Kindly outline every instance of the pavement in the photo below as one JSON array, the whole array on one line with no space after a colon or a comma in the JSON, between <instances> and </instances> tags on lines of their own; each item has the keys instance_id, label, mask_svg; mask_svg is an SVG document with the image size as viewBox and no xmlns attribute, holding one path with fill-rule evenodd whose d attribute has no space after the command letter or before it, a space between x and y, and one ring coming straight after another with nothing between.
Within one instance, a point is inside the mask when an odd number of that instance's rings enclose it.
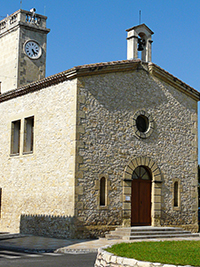
<instances>
[{"instance_id":1,"label":"pavement","mask_svg":"<svg viewBox=\"0 0 200 267\"><path fill-rule=\"evenodd\" d=\"M25 235L19 234L0 234L0 250L7 250L29 252L35 253L39 252L41 253L48 252L71 253L75 254L76 253L82 253L97 252L99 247L104 247L108 245L112 245L117 243L126 242L150 241L154 241L169 240L168 238L162 239L152 239L132 240L126 241L119 239L115 239L109 240L105 238L101 238L93 240L71 239L64 239L50 238L38 236ZM170 240L199 240L200 242L200 235L199 237L179 238L170 238Z\"/></svg>"}]
</instances>

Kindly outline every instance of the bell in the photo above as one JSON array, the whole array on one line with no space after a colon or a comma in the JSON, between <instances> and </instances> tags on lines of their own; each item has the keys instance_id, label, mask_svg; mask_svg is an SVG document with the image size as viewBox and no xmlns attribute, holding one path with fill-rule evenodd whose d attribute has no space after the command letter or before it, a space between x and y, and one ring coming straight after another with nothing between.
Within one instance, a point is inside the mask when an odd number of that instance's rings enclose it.
<instances>
[{"instance_id":1,"label":"bell","mask_svg":"<svg viewBox=\"0 0 200 267\"><path fill-rule=\"evenodd\" d=\"M141 42L139 42L138 45L138 51L143 51L144 50L143 46Z\"/></svg>"},{"instance_id":2,"label":"bell","mask_svg":"<svg viewBox=\"0 0 200 267\"><path fill-rule=\"evenodd\" d=\"M138 51L143 51L144 49L143 45L144 47L145 45L145 40L143 39L139 39L138 37Z\"/></svg>"}]
</instances>

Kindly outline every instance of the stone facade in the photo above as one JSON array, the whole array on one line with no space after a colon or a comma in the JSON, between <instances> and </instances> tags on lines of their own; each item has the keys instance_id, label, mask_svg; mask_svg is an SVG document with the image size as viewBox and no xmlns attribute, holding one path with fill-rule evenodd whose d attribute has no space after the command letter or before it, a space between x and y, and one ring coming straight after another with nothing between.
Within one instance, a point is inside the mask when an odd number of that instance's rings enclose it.
<instances>
[{"instance_id":1,"label":"stone facade","mask_svg":"<svg viewBox=\"0 0 200 267\"><path fill-rule=\"evenodd\" d=\"M197 104L199 93L195 90L162 69L152 63L145 63L138 60L127 60L117 62L103 63L76 67L65 72L52 76L17 89L0 95L0 110L1 114L0 133L1 146L0 155L1 172L0 176L1 198L1 216L0 223L1 231L18 232L64 237L77 237L81 238L102 236L116 227L131 225L132 174L138 166L144 166L151 174L151 211L150 220L152 226L179 226L194 231L198 231L197 206ZM28 154L24 152L26 121L28 117L34 120L32 135L33 148ZM136 120L139 114L149 120L149 128L144 131L138 131ZM19 152L11 153L11 144L14 139ZM13 134L17 129L17 125L20 125L18 141ZM175 193L175 182L179 186ZM102 183L105 188L102 193ZM178 199L175 205L174 197Z\"/></svg>"},{"instance_id":2,"label":"stone facade","mask_svg":"<svg viewBox=\"0 0 200 267\"><path fill-rule=\"evenodd\" d=\"M76 111L76 80L66 81L57 85L48 87L43 90L33 92L20 97L13 98L0 104L1 115L0 132L0 138L2 142L0 153L0 162L1 166L0 182L2 190L2 199L0 227L1 231L18 232L20 228L20 219L22 215L39 215L43 216L47 215L54 216L74 216L74 203L75 143ZM34 115L34 147L33 152L27 153L23 153L24 126L23 128L24 119ZM20 141L20 147L19 154L11 155L10 152L11 121L21 120Z\"/></svg>"},{"instance_id":3,"label":"stone facade","mask_svg":"<svg viewBox=\"0 0 200 267\"><path fill-rule=\"evenodd\" d=\"M84 224L90 227L101 225L99 234L100 236L103 227L123 225L130 226L131 209L131 177L135 168L141 165L148 166L151 170L153 175L152 182L152 195L151 224L155 226L164 226L178 225L193 231L198 231L197 210L197 104L195 99L187 96L169 84L148 73L145 67L137 71L117 72L79 78L79 94L84 100L79 105L79 116L78 126L81 131L79 135L81 146L78 150L79 161L76 167L78 174L76 182L80 191L76 193L76 214ZM144 139L137 137L134 133L133 120L134 114L139 110L144 110L153 118L155 127L150 136ZM108 176L109 186L107 197L109 205L102 208L97 202L99 191L96 185L100 174ZM180 202L179 207L173 208L173 182L175 178L180 184ZM126 202L126 195L130 197Z\"/></svg>"}]
</instances>

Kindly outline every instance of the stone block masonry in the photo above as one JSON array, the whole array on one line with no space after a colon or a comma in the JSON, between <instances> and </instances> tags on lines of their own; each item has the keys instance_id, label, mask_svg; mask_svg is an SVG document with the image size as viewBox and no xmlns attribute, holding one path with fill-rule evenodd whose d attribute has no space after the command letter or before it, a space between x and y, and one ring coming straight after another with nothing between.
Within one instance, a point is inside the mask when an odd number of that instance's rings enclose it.
<instances>
[{"instance_id":1,"label":"stone block masonry","mask_svg":"<svg viewBox=\"0 0 200 267\"><path fill-rule=\"evenodd\" d=\"M76 221L73 217L69 216L60 216L40 215L22 215L20 221L20 233L27 234L29 234L39 236L45 236L50 237L48 236L59 238L74 238L76 234Z\"/></svg>"},{"instance_id":2,"label":"stone block masonry","mask_svg":"<svg viewBox=\"0 0 200 267\"><path fill-rule=\"evenodd\" d=\"M95 263L94 267L175 267L178 265L166 264L156 263L152 262L140 261L139 260L122 257L116 256L113 254L106 251L102 248L101 248L99 249L98 250L98 254Z\"/></svg>"},{"instance_id":3,"label":"stone block masonry","mask_svg":"<svg viewBox=\"0 0 200 267\"><path fill-rule=\"evenodd\" d=\"M2 143L0 153L0 163L2 167L0 175L2 194L0 227L1 231L12 232L20 232L20 218L24 218L21 222L25 222L29 218L28 223L31 232L37 217L37 223L41 218L41 222L46 222L46 232L52 233L49 228L58 223L49 223L46 216L53 218L64 218L70 216L74 217L74 190L75 184L74 180L75 152L76 101L76 80L61 83L57 85L48 87L42 90L27 94L22 97L18 97L1 103L0 108L1 115L0 136ZM23 128L24 119L34 115L34 148L32 153L23 153L23 146L24 126ZM19 154L14 155L10 155L11 121L21 120L20 139L20 149ZM33 221L33 224L30 223L30 217ZM22 229L28 228L23 225ZM28 217L22 217L26 214Z\"/></svg>"},{"instance_id":4,"label":"stone block masonry","mask_svg":"<svg viewBox=\"0 0 200 267\"><path fill-rule=\"evenodd\" d=\"M123 174L130 161L139 158L147 158L153 161L158 168L153 174L155 178L157 173L161 173L161 180L153 186L152 207L152 225L163 226L179 225L194 232L198 230L197 213L197 199L192 192L194 187L197 193L197 188L192 181L196 181L197 177L194 171L197 167L197 157L196 146L193 145L196 139L196 134L193 130L196 126L197 102L165 82L150 75L145 70L111 73L79 78L78 98L84 99L78 105L78 111L81 115L78 119L78 129L82 129L78 133L78 138L84 146L76 149L81 160L76 161L76 169L81 175L77 176L76 183L81 189L81 195L76 191L76 216L80 217L84 225L93 226L101 224L101 232L103 227L123 225L130 226L130 218L131 206L123 198L123 192L131 189L123 186ZM135 135L132 122L134 115L138 110L143 110L153 118L155 127L150 136L144 139L139 138ZM98 204L99 194L96 185L100 175L106 176L110 184L107 194L109 204L102 209ZM174 209L172 187L174 178L178 179L180 186L180 200L178 209Z\"/></svg>"},{"instance_id":5,"label":"stone block masonry","mask_svg":"<svg viewBox=\"0 0 200 267\"><path fill-rule=\"evenodd\" d=\"M33 18L33 14L31 12L22 10L18 10L13 14L0 21L0 52L1 56L0 65L0 71L1 93L4 93L11 90L16 89L16 88L41 79L45 77L46 67L46 36L50 30L46 28L46 21L47 17L37 14ZM33 40L38 43L42 50L41 56L37 59L33 60L26 55L24 47L25 43L29 40Z\"/></svg>"},{"instance_id":6,"label":"stone block masonry","mask_svg":"<svg viewBox=\"0 0 200 267\"><path fill-rule=\"evenodd\" d=\"M2 231L31 233L49 236L89 238L103 236L111 230L121 226L131 226L132 210L132 173L139 166L145 166L152 175L150 201L151 206L150 221L151 226L179 226L194 231L198 231L197 203L197 103L199 95L193 88L187 89L170 75L157 67L137 61L126 61L113 63L98 64L94 67L90 66L78 67L4 94L0 96L0 110L1 114L0 135L1 144L0 155L1 172L0 177L0 186L2 191L0 227ZM30 118L34 121L33 134L33 150L28 153L24 153L25 122ZM135 126L136 114L141 114L150 117L152 130L142 135L138 134ZM18 142L19 153L11 154L11 131L13 125L20 125ZM153 70L149 71L150 66L156 70L156 76ZM175 193L175 183L178 188Z\"/></svg>"},{"instance_id":7,"label":"stone block masonry","mask_svg":"<svg viewBox=\"0 0 200 267\"><path fill-rule=\"evenodd\" d=\"M197 156L197 105L200 95L197 91L153 63L148 63L151 59L151 36L153 32L144 24L128 29L128 59L134 55L135 60L127 60L78 66L58 74L45 78L46 52L46 37L50 30L46 26L47 17L29 11L20 10L0 21L0 81L1 85L0 100L0 138L1 142L0 151L0 231L29 233L46 236L73 238L84 238L99 237L118 227L137 225L166 226L180 226L194 232L198 231ZM137 59L137 36L144 38L142 60ZM35 43L39 50L30 49L27 53L28 42ZM121 259L116 263L121 265Z\"/></svg>"}]
</instances>

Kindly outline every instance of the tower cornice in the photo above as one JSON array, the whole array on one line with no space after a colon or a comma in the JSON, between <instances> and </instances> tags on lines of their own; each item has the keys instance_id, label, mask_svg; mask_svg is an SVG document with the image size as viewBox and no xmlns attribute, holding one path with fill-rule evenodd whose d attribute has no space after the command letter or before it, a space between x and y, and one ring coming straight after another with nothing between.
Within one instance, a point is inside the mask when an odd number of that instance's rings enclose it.
<instances>
[{"instance_id":1,"label":"tower cornice","mask_svg":"<svg viewBox=\"0 0 200 267\"><path fill-rule=\"evenodd\" d=\"M39 14L34 14L33 16L33 13L29 11L26 11L21 9L0 21L0 38L5 35L17 29L21 26L30 28L38 31L42 31L47 33L50 32L50 29L46 28L46 23L47 17Z\"/></svg>"}]
</instances>

